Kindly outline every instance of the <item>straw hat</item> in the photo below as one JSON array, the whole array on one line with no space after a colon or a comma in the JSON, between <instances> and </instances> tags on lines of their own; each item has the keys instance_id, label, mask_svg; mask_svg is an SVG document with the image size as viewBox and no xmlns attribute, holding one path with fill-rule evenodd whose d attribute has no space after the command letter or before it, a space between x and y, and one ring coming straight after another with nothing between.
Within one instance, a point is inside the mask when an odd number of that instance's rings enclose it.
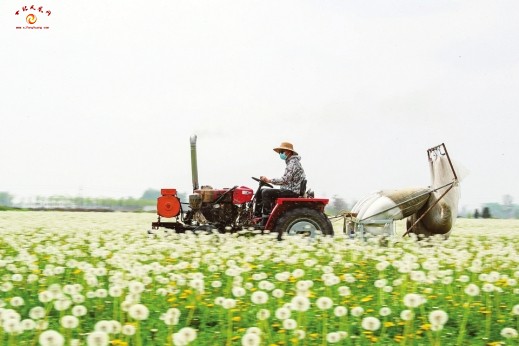
<instances>
[{"instance_id":1,"label":"straw hat","mask_svg":"<svg viewBox=\"0 0 519 346\"><path fill-rule=\"evenodd\" d=\"M293 146L291 143L287 142L282 142L279 147L272 149L278 153L283 150L287 150L292 151L295 155L299 155L298 154L293 148Z\"/></svg>"}]
</instances>

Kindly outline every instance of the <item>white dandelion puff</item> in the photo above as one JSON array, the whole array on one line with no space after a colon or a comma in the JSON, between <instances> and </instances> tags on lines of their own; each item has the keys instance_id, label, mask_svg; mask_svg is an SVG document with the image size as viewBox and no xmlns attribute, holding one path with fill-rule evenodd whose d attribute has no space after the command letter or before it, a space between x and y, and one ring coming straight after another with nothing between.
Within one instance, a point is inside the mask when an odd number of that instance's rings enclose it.
<instances>
[{"instance_id":1,"label":"white dandelion puff","mask_svg":"<svg viewBox=\"0 0 519 346\"><path fill-rule=\"evenodd\" d=\"M413 311L407 309L400 312L400 318L405 321L408 321L413 319L414 318L414 314Z\"/></svg>"},{"instance_id":2,"label":"white dandelion puff","mask_svg":"<svg viewBox=\"0 0 519 346\"><path fill-rule=\"evenodd\" d=\"M435 310L430 312L428 317L429 321L431 324L444 325L448 320L448 315L445 311L441 310Z\"/></svg>"},{"instance_id":3,"label":"white dandelion puff","mask_svg":"<svg viewBox=\"0 0 519 346\"><path fill-rule=\"evenodd\" d=\"M506 327L502 329L500 333L502 337L509 339L516 338L518 337L518 333L516 329L510 327Z\"/></svg>"},{"instance_id":4,"label":"white dandelion puff","mask_svg":"<svg viewBox=\"0 0 519 346\"><path fill-rule=\"evenodd\" d=\"M63 346L65 341L63 336L59 332L52 330L46 330L41 333L39 337L39 342L41 346Z\"/></svg>"},{"instance_id":5,"label":"white dandelion puff","mask_svg":"<svg viewBox=\"0 0 519 346\"><path fill-rule=\"evenodd\" d=\"M331 332L326 335L326 339L328 343L337 343L341 341L341 337L339 333L337 332Z\"/></svg>"},{"instance_id":6,"label":"white dandelion puff","mask_svg":"<svg viewBox=\"0 0 519 346\"><path fill-rule=\"evenodd\" d=\"M323 310L327 310L333 307L333 302L331 298L327 297L319 297L316 302L316 306L320 309Z\"/></svg>"},{"instance_id":7,"label":"white dandelion puff","mask_svg":"<svg viewBox=\"0 0 519 346\"><path fill-rule=\"evenodd\" d=\"M187 343L194 341L197 337L197 333L195 329L190 327L182 327L178 332L178 334L182 335L185 340L189 342Z\"/></svg>"},{"instance_id":8,"label":"white dandelion puff","mask_svg":"<svg viewBox=\"0 0 519 346\"><path fill-rule=\"evenodd\" d=\"M480 291L479 287L476 285L472 283L468 285L467 286L464 291L467 295L471 296L475 296L479 295Z\"/></svg>"},{"instance_id":9,"label":"white dandelion puff","mask_svg":"<svg viewBox=\"0 0 519 346\"><path fill-rule=\"evenodd\" d=\"M65 315L60 319L60 323L63 328L69 329L73 329L77 328L79 324L79 320L76 316L70 315Z\"/></svg>"},{"instance_id":10,"label":"white dandelion puff","mask_svg":"<svg viewBox=\"0 0 519 346\"><path fill-rule=\"evenodd\" d=\"M283 320L283 328L287 330L292 330L296 328L297 328L297 323L294 319L288 318Z\"/></svg>"},{"instance_id":11,"label":"white dandelion puff","mask_svg":"<svg viewBox=\"0 0 519 346\"><path fill-rule=\"evenodd\" d=\"M359 317L364 313L364 309L363 308L359 306L354 306L356 307L351 308L351 315L355 317Z\"/></svg>"},{"instance_id":12,"label":"white dandelion puff","mask_svg":"<svg viewBox=\"0 0 519 346\"><path fill-rule=\"evenodd\" d=\"M380 316L385 317L390 315L392 311L391 310L389 307L383 307L381 308L380 308L379 312Z\"/></svg>"},{"instance_id":13,"label":"white dandelion puff","mask_svg":"<svg viewBox=\"0 0 519 346\"><path fill-rule=\"evenodd\" d=\"M280 320L283 320L291 317L291 312L288 308L280 307L282 308L278 308L275 312L275 317Z\"/></svg>"},{"instance_id":14,"label":"white dandelion puff","mask_svg":"<svg viewBox=\"0 0 519 346\"><path fill-rule=\"evenodd\" d=\"M258 320L265 320L269 318L270 316L270 311L267 309L260 309L257 313L256 317L257 315Z\"/></svg>"},{"instance_id":15,"label":"white dandelion puff","mask_svg":"<svg viewBox=\"0 0 519 346\"><path fill-rule=\"evenodd\" d=\"M267 293L263 291L256 291L252 293L251 298L252 303L259 305L267 303L268 299L269 298Z\"/></svg>"},{"instance_id":16,"label":"white dandelion puff","mask_svg":"<svg viewBox=\"0 0 519 346\"><path fill-rule=\"evenodd\" d=\"M236 305L236 300L231 298L226 298L228 299L224 299L224 301L222 303L222 307L226 309L231 309L235 307Z\"/></svg>"},{"instance_id":17,"label":"white dandelion puff","mask_svg":"<svg viewBox=\"0 0 519 346\"><path fill-rule=\"evenodd\" d=\"M415 308L421 305L425 302L425 300L421 295L413 293L409 293L404 296L404 297L403 301L405 306L409 308Z\"/></svg>"},{"instance_id":18,"label":"white dandelion puff","mask_svg":"<svg viewBox=\"0 0 519 346\"><path fill-rule=\"evenodd\" d=\"M87 337L87 345L90 346L107 346L109 343L109 337L107 333L100 331L92 331Z\"/></svg>"},{"instance_id":19,"label":"white dandelion puff","mask_svg":"<svg viewBox=\"0 0 519 346\"><path fill-rule=\"evenodd\" d=\"M334 308L334 315L337 317L342 317L347 315L348 311L348 309L346 307L342 306L338 306Z\"/></svg>"},{"instance_id":20,"label":"white dandelion puff","mask_svg":"<svg viewBox=\"0 0 519 346\"><path fill-rule=\"evenodd\" d=\"M296 329L295 331L294 329L294 335L295 335L297 339L301 340L305 339L306 335L306 332L304 330L300 329Z\"/></svg>"},{"instance_id":21,"label":"white dandelion puff","mask_svg":"<svg viewBox=\"0 0 519 346\"><path fill-rule=\"evenodd\" d=\"M241 342L242 346L259 346L261 343L261 339L259 335L255 333L247 333L242 337Z\"/></svg>"},{"instance_id":22,"label":"white dandelion puff","mask_svg":"<svg viewBox=\"0 0 519 346\"><path fill-rule=\"evenodd\" d=\"M136 330L135 326L130 324L126 324L122 326L121 330L122 334L126 335L127 336L132 336L135 334Z\"/></svg>"},{"instance_id":23,"label":"white dandelion puff","mask_svg":"<svg viewBox=\"0 0 519 346\"><path fill-rule=\"evenodd\" d=\"M370 331L375 331L379 329L381 325L381 323L379 319L375 317L369 316L364 318L363 317L361 324L363 329Z\"/></svg>"},{"instance_id":24,"label":"white dandelion puff","mask_svg":"<svg viewBox=\"0 0 519 346\"><path fill-rule=\"evenodd\" d=\"M149 314L149 310L145 305L141 304L134 304L128 309L128 313L131 318L137 320L145 320L148 318Z\"/></svg>"},{"instance_id":25,"label":"white dandelion puff","mask_svg":"<svg viewBox=\"0 0 519 346\"><path fill-rule=\"evenodd\" d=\"M232 292L233 296L237 297L241 297L245 296L246 292L246 291L243 287L237 286L232 288Z\"/></svg>"}]
</instances>

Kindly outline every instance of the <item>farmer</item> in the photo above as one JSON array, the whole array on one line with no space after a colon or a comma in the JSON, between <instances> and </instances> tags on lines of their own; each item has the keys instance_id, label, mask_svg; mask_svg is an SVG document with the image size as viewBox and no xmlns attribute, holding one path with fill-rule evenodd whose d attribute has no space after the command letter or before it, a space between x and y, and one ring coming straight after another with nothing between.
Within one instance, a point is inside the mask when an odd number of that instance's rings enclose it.
<instances>
[{"instance_id":1,"label":"farmer","mask_svg":"<svg viewBox=\"0 0 519 346\"><path fill-rule=\"evenodd\" d=\"M280 178L274 178L270 179L265 176L261 176L260 180L265 183L268 183L281 186L279 189L263 188L257 197L257 206L262 205L262 225L265 225L269 215L272 210L274 201L280 197L299 197L301 192L301 184L306 178L303 168L300 162L301 158L293 148L292 144L288 142L282 142L280 146L273 149L286 164L284 175Z\"/></svg>"}]
</instances>

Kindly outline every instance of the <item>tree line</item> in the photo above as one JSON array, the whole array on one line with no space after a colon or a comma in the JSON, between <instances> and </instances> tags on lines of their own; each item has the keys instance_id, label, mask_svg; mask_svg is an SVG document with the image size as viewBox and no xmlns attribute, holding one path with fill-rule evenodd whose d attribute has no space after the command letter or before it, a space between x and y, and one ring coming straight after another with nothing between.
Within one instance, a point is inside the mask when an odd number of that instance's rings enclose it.
<instances>
[{"instance_id":1,"label":"tree line","mask_svg":"<svg viewBox=\"0 0 519 346\"><path fill-rule=\"evenodd\" d=\"M15 202L15 196L7 192L0 192L0 208L5 209L13 208L26 209L68 209L110 211L138 211L155 208L157 198L160 196L160 190L148 189L138 198L130 197L114 198L100 197L68 196L63 195L41 196L37 196ZM180 193L179 197L182 201L185 200L185 194Z\"/></svg>"},{"instance_id":2,"label":"tree line","mask_svg":"<svg viewBox=\"0 0 519 346\"><path fill-rule=\"evenodd\" d=\"M459 217L474 218L485 218L508 219L519 219L519 205L513 203L513 198L509 195L504 195L503 198L502 203L485 203L481 205L481 208L469 211L462 209L459 214ZM328 215L337 215L345 211L349 211L352 209L356 202L348 203L340 196L334 195L331 199L325 210Z\"/></svg>"},{"instance_id":3,"label":"tree line","mask_svg":"<svg viewBox=\"0 0 519 346\"><path fill-rule=\"evenodd\" d=\"M152 189L148 189L138 198L131 197L115 198L100 198L76 196L65 196L61 195L49 196L36 196L28 200L15 203L14 200L15 196L7 192L0 192L0 209L13 208L42 209L54 209L58 208L67 209L121 210L130 211L152 210L156 205L156 200L160 195L160 190ZM503 219L512 218L519 219L519 205L513 203L513 198L509 195L504 195L502 203L486 203L482 204L481 208L470 211L462 210L459 214L460 217L474 218L492 218ZM356 202L350 203L346 202L342 196L334 195L327 206L325 211L330 215L337 215L345 211L350 211ZM187 193L178 193L178 196L182 202L187 202Z\"/></svg>"}]
</instances>

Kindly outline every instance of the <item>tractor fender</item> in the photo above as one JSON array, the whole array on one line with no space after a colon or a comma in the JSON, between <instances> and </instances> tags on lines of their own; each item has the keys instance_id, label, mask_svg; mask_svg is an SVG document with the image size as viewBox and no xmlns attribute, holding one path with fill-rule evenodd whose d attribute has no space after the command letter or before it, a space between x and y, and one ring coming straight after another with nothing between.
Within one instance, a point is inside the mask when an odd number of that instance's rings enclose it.
<instances>
[{"instance_id":1,"label":"tractor fender","mask_svg":"<svg viewBox=\"0 0 519 346\"><path fill-rule=\"evenodd\" d=\"M285 213L290 210L303 207L306 208L314 209L324 214L324 208L328 203L330 199L318 198L309 198L292 197L288 198L277 198L276 203L269 217L265 226L265 230L272 230L275 226L278 219Z\"/></svg>"}]
</instances>

